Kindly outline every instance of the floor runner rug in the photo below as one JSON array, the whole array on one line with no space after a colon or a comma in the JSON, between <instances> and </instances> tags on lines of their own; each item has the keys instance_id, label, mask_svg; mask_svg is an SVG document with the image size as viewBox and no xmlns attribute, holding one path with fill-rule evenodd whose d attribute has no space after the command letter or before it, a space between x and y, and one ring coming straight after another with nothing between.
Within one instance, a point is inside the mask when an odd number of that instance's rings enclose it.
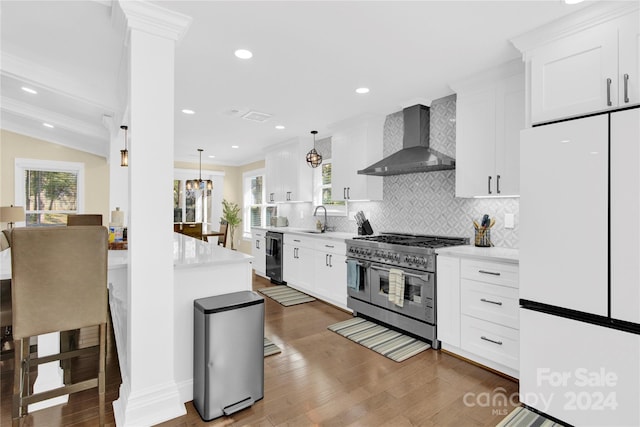
<instances>
[{"instance_id":1,"label":"floor runner rug","mask_svg":"<svg viewBox=\"0 0 640 427\"><path fill-rule=\"evenodd\" d=\"M289 306L308 302L315 301L315 298L298 291L287 286L280 285L259 289L258 291L284 306Z\"/></svg>"},{"instance_id":2,"label":"floor runner rug","mask_svg":"<svg viewBox=\"0 0 640 427\"><path fill-rule=\"evenodd\" d=\"M281 349L268 338L264 337L264 357L267 357L276 354L281 353Z\"/></svg>"},{"instance_id":3,"label":"floor runner rug","mask_svg":"<svg viewBox=\"0 0 640 427\"><path fill-rule=\"evenodd\" d=\"M496 427L559 427L564 425L548 419L524 407L518 407L512 411L509 415L499 423Z\"/></svg>"},{"instance_id":4,"label":"floor runner rug","mask_svg":"<svg viewBox=\"0 0 640 427\"><path fill-rule=\"evenodd\" d=\"M364 319L359 317L354 318L328 326L328 329L339 334L380 354L388 358L397 362L401 362L421 352L431 348L429 344L420 340Z\"/></svg>"}]
</instances>

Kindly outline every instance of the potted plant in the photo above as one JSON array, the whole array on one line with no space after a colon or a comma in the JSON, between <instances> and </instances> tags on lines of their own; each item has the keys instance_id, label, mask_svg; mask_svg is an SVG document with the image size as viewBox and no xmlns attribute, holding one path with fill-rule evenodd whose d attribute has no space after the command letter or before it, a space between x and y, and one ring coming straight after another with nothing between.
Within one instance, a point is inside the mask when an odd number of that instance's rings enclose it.
<instances>
[{"instance_id":1,"label":"potted plant","mask_svg":"<svg viewBox=\"0 0 640 427\"><path fill-rule=\"evenodd\" d=\"M234 233L235 229L242 221L240 213L241 210L237 203L230 202L223 198L223 216L221 217L221 221L226 221L228 225L231 243L230 249L235 250L234 245Z\"/></svg>"}]
</instances>

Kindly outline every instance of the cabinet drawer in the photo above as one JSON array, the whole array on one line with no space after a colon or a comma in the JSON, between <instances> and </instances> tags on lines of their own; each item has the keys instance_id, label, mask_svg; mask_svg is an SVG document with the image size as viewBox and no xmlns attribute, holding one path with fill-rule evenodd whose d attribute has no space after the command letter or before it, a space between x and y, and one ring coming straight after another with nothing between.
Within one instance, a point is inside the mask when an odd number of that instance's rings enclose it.
<instances>
[{"instance_id":1,"label":"cabinet drawer","mask_svg":"<svg viewBox=\"0 0 640 427\"><path fill-rule=\"evenodd\" d=\"M518 265L470 259L463 259L461 263L461 277L468 279L510 287L518 288Z\"/></svg>"},{"instance_id":2,"label":"cabinet drawer","mask_svg":"<svg viewBox=\"0 0 640 427\"><path fill-rule=\"evenodd\" d=\"M284 233L284 244L298 247L302 247L313 248L315 244L316 239L297 234L292 234Z\"/></svg>"},{"instance_id":3,"label":"cabinet drawer","mask_svg":"<svg viewBox=\"0 0 640 427\"><path fill-rule=\"evenodd\" d=\"M346 255L346 242L342 241L330 239L316 239L314 248L318 251L337 254L342 255Z\"/></svg>"},{"instance_id":4,"label":"cabinet drawer","mask_svg":"<svg viewBox=\"0 0 640 427\"><path fill-rule=\"evenodd\" d=\"M463 315L461 319L461 347L465 350L513 369L519 369L519 331L514 329L477 319L469 316Z\"/></svg>"},{"instance_id":5,"label":"cabinet drawer","mask_svg":"<svg viewBox=\"0 0 640 427\"><path fill-rule=\"evenodd\" d=\"M515 329L519 329L519 294L518 289L479 282L466 279L461 279L461 308L462 314L471 316Z\"/></svg>"}]
</instances>

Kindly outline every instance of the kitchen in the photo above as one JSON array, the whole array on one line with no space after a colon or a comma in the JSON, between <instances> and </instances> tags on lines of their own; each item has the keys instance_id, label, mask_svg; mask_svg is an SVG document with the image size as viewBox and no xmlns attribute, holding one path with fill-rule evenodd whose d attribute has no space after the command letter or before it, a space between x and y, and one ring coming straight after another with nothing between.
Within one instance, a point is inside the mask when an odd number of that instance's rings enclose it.
<instances>
[{"instance_id":1,"label":"kitchen","mask_svg":"<svg viewBox=\"0 0 640 427\"><path fill-rule=\"evenodd\" d=\"M460 182L456 174L463 166L465 160L458 155L456 159L456 171L448 171L384 177L382 187L383 200L376 202L349 202L349 212L364 211L376 232L387 231L465 237L474 240L472 219L480 220L483 214L488 213L496 219L497 224L492 229L492 241L496 247L520 248L519 229L520 203L518 198L485 199L460 198L455 196L461 189L456 188ZM114 162L108 166L111 184L108 191L112 193L110 200L104 201L96 210L107 212L117 203L130 211L133 218L138 211L135 205L146 199L163 198L154 187L131 186L129 197L131 203L119 188L126 187L127 181L122 178L122 169ZM150 176L171 175L174 167L185 167L185 161L168 162L146 159L145 148L152 150L158 149L145 146L145 138L135 135L132 128L133 141L130 146L132 164L129 171L132 181L146 180ZM309 204L285 204L278 204L278 215L288 216L291 227L314 228L317 218L312 217L313 209ZM397 108L386 112L385 116L392 137L384 140L384 157L400 148L402 139L400 134L402 115ZM225 193L232 186L236 186L236 194L242 194L239 176L246 172L263 167L264 163L259 160L253 164L237 168L228 167L222 168L225 172ZM13 171L13 158L5 155L3 151L3 205L12 203L13 183L5 179L5 171ZM356 226L351 215L340 217L329 216L328 223L338 231L354 233ZM457 124L464 111L460 109L465 93L462 77L467 74L460 72L457 81L447 81L457 93ZM153 220L143 215L139 220L151 222L148 226L144 224L135 224L139 236L143 233L155 234ZM122 134L113 134L111 150L118 154L122 144ZM307 129L296 136L307 146L311 141ZM158 135L159 129L151 134L156 142L167 139L166 135ZM508 215L515 217L513 228L506 228ZM479 72L496 65L487 60L486 65L473 71ZM248 252L250 241L240 243L240 249ZM332 133L325 129L321 134L320 142ZM488 183L485 178L477 180L484 190ZM11 138L5 133L3 137L3 149ZM423 102L438 110L432 99ZM155 242L151 239L146 250L153 250ZM513 29L511 36L522 34L522 30ZM158 343L148 342L149 348L159 348ZM146 265L143 254L139 254L141 266ZM434 92L436 99L445 98L445 93L439 95ZM473 92L468 91L468 99L472 99ZM141 169L133 167L135 159ZM163 272L154 272L153 276L161 276ZM483 176L495 176L494 171ZM155 369L142 367L142 371ZM148 161L148 168L142 167ZM148 266L150 271L156 266ZM371 159L371 163L380 159ZM165 228L156 224L156 228ZM149 280L145 277L137 280Z\"/></svg>"}]
</instances>

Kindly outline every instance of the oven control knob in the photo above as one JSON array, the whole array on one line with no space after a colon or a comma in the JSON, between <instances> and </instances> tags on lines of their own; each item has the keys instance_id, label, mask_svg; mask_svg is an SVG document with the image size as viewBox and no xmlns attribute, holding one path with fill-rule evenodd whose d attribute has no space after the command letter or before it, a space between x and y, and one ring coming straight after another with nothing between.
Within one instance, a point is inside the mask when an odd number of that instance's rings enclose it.
<instances>
[{"instance_id":1,"label":"oven control knob","mask_svg":"<svg viewBox=\"0 0 640 427\"><path fill-rule=\"evenodd\" d=\"M365 252L367 256L371 256L372 251L370 250L372 249L366 249L366 250Z\"/></svg>"}]
</instances>

